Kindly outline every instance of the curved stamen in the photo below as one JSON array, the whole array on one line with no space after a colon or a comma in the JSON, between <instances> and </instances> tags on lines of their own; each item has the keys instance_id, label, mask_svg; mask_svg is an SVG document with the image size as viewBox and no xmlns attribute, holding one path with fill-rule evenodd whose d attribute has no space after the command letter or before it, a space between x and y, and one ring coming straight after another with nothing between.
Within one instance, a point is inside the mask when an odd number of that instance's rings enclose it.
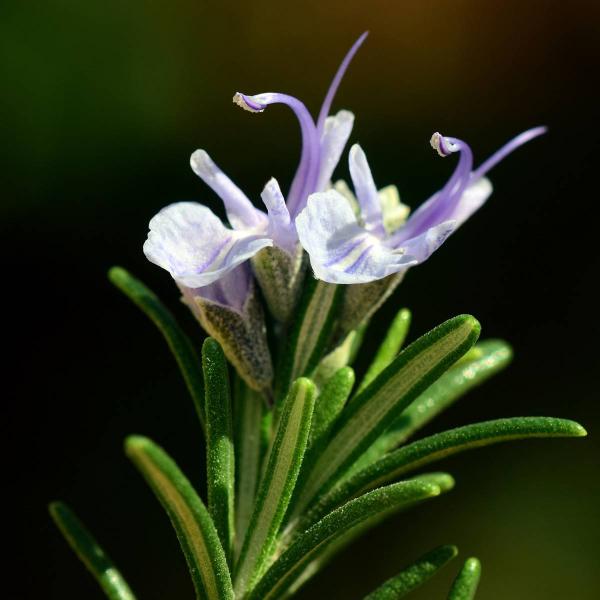
<instances>
[{"instance_id":1,"label":"curved stamen","mask_svg":"<svg viewBox=\"0 0 600 600\"><path fill-rule=\"evenodd\" d=\"M320 133L323 131L325 120L329 114L330 108L338 88L345 73L352 59L368 35L369 31L365 31L356 41L345 56L336 73L330 85L320 110L317 122L317 129Z\"/></svg>"},{"instance_id":2,"label":"curved stamen","mask_svg":"<svg viewBox=\"0 0 600 600\"><path fill-rule=\"evenodd\" d=\"M430 142L432 146L438 153L442 157L446 157L455 152L460 152L460 158L453 174L444 187L440 192L440 196L447 196L438 200L438 206L442 209L446 216L452 212L464 190L467 186L470 178L473 161L472 151L466 143L456 138L446 137L437 132L433 134Z\"/></svg>"},{"instance_id":3,"label":"curved stamen","mask_svg":"<svg viewBox=\"0 0 600 600\"><path fill-rule=\"evenodd\" d=\"M431 145L443 158L453 152L460 151L461 157L453 175L441 191L437 193L418 209L403 227L388 238L388 245L395 246L402 243L406 240L422 233L426 229L451 218L454 210L468 186L473 185L498 163L520 146L541 135L547 131L547 127L536 127L522 133L511 140L480 165L477 169L471 172L472 164L472 154L468 145L460 140L453 138L442 137L438 132L432 136Z\"/></svg>"},{"instance_id":4,"label":"curved stamen","mask_svg":"<svg viewBox=\"0 0 600 600\"><path fill-rule=\"evenodd\" d=\"M240 93L236 93L233 98L234 103L251 112L262 112L268 105L280 103L286 105L293 110L299 122L302 135L302 150L300 162L289 191L287 199L288 208L291 215L295 216L299 203L313 191L319 175L320 153L320 147L319 138L315 124L305 105L297 99L289 95L278 93L264 93L250 96Z\"/></svg>"},{"instance_id":5,"label":"curved stamen","mask_svg":"<svg viewBox=\"0 0 600 600\"><path fill-rule=\"evenodd\" d=\"M475 180L481 178L499 162L516 149L533 139L547 132L547 127L543 126L539 126L528 130L518 135L498 150L475 170L472 175L472 179Z\"/></svg>"},{"instance_id":6,"label":"curved stamen","mask_svg":"<svg viewBox=\"0 0 600 600\"><path fill-rule=\"evenodd\" d=\"M460 153L459 161L452 175L443 188L414 213L408 220L405 225L391 236L388 241L390 245L395 246L423 233L428 229L450 218L470 180L473 159L470 147L464 142L456 138L445 137L436 132L431 139L431 144L441 157L445 157L456 152Z\"/></svg>"}]
</instances>

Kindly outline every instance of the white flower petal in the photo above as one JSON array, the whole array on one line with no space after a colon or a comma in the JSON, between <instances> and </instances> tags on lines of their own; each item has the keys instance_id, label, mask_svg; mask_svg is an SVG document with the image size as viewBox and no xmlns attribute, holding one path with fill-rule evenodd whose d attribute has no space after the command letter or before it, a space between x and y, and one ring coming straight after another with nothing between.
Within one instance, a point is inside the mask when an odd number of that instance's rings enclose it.
<instances>
[{"instance_id":1,"label":"white flower petal","mask_svg":"<svg viewBox=\"0 0 600 600\"><path fill-rule=\"evenodd\" d=\"M460 226L487 201L493 190L492 184L489 179L485 177L481 177L469 185L463 193L453 213L450 218L457 221Z\"/></svg>"},{"instance_id":2,"label":"white flower petal","mask_svg":"<svg viewBox=\"0 0 600 600\"><path fill-rule=\"evenodd\" d=\"M221 199L224 203L230 225L235 229L265 227L267 222L266 216L259 210L255 208L250 200L242 191L214 162L204 150L199 149L194 152L190 159L190 164L194 173L200 177Z\"/></svg>"},{"instance_id":3,"label":"white flower petal","mask_svg":"<svg viewBox=\"0 0 600 600\"><path fill-rule=\"evenodd\" d=\"M388 247L377 237L373 235L360 225L346 198L334 190L309 195L307 205L296 219L296 228L301 243L309 255L312 267L316 277L328 282L346 284L365 283L379 279L413 265L416 261Z\"/></svg>"},{"instance_id":4,"label":"white flower petal","mask_svg":"<svg viewBox=\"0 0 600 600\"><path fill-rule=\"evenodd\" d=\"M346 182L342 179L335 181L332 187L335 191L340 193L349 203L355 215L360 218L361 211L360 210L360 206L356 197L351 189Z\"/></svg>"},{"instance_id":5,"label":"white flower petal","mask_svg":"<svg viewBox=\"0 0 600 600\"><path fill-rule=\"evenodd\" d=\"M351 177L353 182L354 190L360 204L363 220L367 229L377 235L382 236L385 234L382 212L378 192L374 181L364 151L357 143L351 147L349 154L349 164Z\"/></svg>"},{"instance_id":6,"label":"white flower petal","mask_svg":"<svg viewBox=\"0 0 600 600\"><path fill-rule=\"evenodd\" d=\"M287 252L291 255L295 252L297 244L297 236L290 216L289 211L279 185L275 178L271 178L267 183L261 194L261 197L267 209L269 222L267 235L273 240L274 244Z\"/></svg>"},{"instance_id":7,"label":"white flower petal","mask_svg":"<svg viewBox=\"0 0 600 600\"><path fill-rule=\"evenodd\" d=\"M167 206L151 219L149 226L150 230L144 246L144 253L149 260L167 270L178 283L193 288L205 286L215 282L238 265L247 260L263 248L272 245L272 240L261 234L242 232L228 229L210 209L197 203L189 202L181 202Z\"/></svg>"},{"instance_id":8,"label":"white flower petal","mask_svg":"<svg viewBox=\"0 0 600 600\"><path fill-rule=\"evenodd\" d=\"M346 110L341 110L336 115L327 117L325 121L323 133L321 140L321 152L319 176L316 187L316 191L323 191L327 188L333 173L340 159L342 153L351 133L354 121L354 114Z\"/></svg>"},{"instance_id":9,"label":"white flower petal","mask_svg":"<svg viewBox=\"0 0 600 600\"><path fill-rule=\"evenodd\" d=\"M407 258L412 258L417 263L421 263L428 259L446 240L455 230L459 226L456 220L450 220L442 223L429 229L420 235L405 242L396 250L402 250Z\"/></svg>"}]
</instances>

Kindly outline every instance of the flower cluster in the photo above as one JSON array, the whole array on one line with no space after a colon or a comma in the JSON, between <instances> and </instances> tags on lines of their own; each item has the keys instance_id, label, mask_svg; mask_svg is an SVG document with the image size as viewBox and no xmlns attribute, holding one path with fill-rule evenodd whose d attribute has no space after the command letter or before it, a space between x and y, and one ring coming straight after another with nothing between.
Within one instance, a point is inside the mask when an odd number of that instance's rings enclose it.
<instances>
[{"instance_id":1,"label":"flower cluster","mask_svg":"<svg viewBox=\"0 0 600 600\"><path fill-rule=\"evenodd\" d=\"M355 313L357 304L375 304L389 294L406 270L427 260L459 226L483 205L493 190L486 173L512 151L545 131L542 127L531 129L513 139L475 169L471 149L464 141L434 133L430 143L441 157L459 154L455 170L443 188L432 195L410 217L394 186L377 189L364 150L357 144L352 145L347 156L354 193L342 180L332 184L332 177L353 129L354 115L346 110L329 114L337 90L349 64L366 36L366 32L357 40L343 60L329 88L316 121L301 101L283 93L235 94L234 103L251 112L258 114L274 103L289 106L299 122L302 138L301 160L285 197L276 178L269 179L260 195L267 212L257 209L247 195L218 167L205 150L196 150L191 157L191 169L223 200L228 226L202 203L180 202L167 206L152 218L144 252L149 260L169 271L179 287L185 300L206 330L220 341L241 376L255 389L266 390L271 384L272 372L261 306L256 297L255 279L275 320L285 324L293 314L308 261L316 278L326 283L351 285L348 304ZM368 306L358 309L359 320L368 314Z\"/></svg>"}]
</instances>

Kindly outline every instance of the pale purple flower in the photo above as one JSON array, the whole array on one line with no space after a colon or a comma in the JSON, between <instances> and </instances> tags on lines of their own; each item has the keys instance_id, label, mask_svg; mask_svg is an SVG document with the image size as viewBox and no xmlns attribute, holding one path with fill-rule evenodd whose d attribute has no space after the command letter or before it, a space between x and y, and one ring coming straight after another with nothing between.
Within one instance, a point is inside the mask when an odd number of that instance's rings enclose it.
<instances>
[{"instance_id":1,"label":"pale purple flower","mask_svg":"<svg viewBox=\"0 0 600 600\"><path fill-rule=\"evenodd\" d=\"M257 209L243 191L218 167L205 150L195 150L190 159L192 169L223 201L230 229L208 208L195 202L179 202L162 209L150 222L150 231L144 246L144 252L149 260L167 270L181 287L194 289L195 295L219 303L226 300L225 306L238 309L244 303L249 286L238 286L235 294L223 295L217 283L263 249L272 246L283 252L298 264L301 250L293 219L304 206L309 194L326 188L351 132L354 117L349 111L341 111L334 116L328 116L335 93L352 58L366 37L366 32L354 44L342 62L329 88L316 124L302 102L286 94L270 93L256 96L234 95L235 102L254 112L261 111L270 103L285 103L293 109L300 122L302 134L302 153L300 163L290 188L287 205L277 181L272 178L267 183L260 196L268 212Z\"/></svg>"},{"instance_id":2,"label":"pale purple flower","mask_svg":"<svg viewBox=\"0 0 600 600\"><path fill-rule=\"evenodd\" d=\"M180 202L167 206L152 218L149 224L150 231L144 246L144 253L149 260L167 270L179 285L191 288L204 287L214 283L263 248L272 245L272 241L260 231L258 215L254 224L249 220L254 210L249 200L245 199L251 205L244 207L241 197L237 206L227 207L231 222L241 227L232 229L226 227L210 209L200 204L192 202ZM242 223L248 223L248 227L243 227ZM242 208L247 208L247 213L243 212Z\"/></svg>"},{"instance_id":3,"label":"pale purple flower","mask_svg":"<svg viewBox=\"0 0 600 600\"><path fill-rule=\"evenodd\" d=\"M379 194L363 151L357 144L349 152L350 173L360 210L358 216L347 198L334 189L312 194L296 219L296 227L301 243L309 255L312 268L316 277L330 283L353 284L372 282L405 270L426 260L467 219L485 202L492 192L491 182L484 176L488 171L516 148L545 132L545 128L539 127L527 131L514 138L473 171L472 151L466 143L456 138L444 137L436 132L431 139L431 145L443 158L457 151L460 155L455 171L444 187L424 203L403 225L393 232L386 232Z\"/></svg>"},{"instance_id":4,"label":"pale purple flower","mask_svg":"<svg viewBox=\"0 0 600 600\"><path fill-rule=\"evenodd\" d=\"M286 94L269 92L252 95L236 93L233 99L235 103L249 112L258 113L262 112L271 104L282 104L288 106L294 113L299 122L302 138L302 149L300 162L290 187L285 203L279 205L285 223L292 222L291 235L294 235L293 221L304 207L309 195L326 189L352 130L354 116L350 111L342 110L335 115L329 115L332 102L346 70L355 54L367 35L366 31L354 44L345 57L331 83L322 105L316 123L304 104L300 100ZM272 185L276 184L275 180L270 180ZM279 227L275 224L274 231Z\"/></svg>"}]
</instances>

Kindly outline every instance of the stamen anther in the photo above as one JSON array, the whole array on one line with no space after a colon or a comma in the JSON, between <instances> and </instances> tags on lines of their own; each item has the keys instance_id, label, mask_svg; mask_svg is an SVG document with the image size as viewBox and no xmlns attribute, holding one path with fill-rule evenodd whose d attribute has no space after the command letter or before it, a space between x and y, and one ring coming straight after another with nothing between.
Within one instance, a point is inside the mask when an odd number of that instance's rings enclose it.
<instances>
[{"instance_id":1,"label":"stamen anther","mask_svg":"<svg viewBox=\"0 0 600 600\"><path fill-rule=\"evenodd\" d=\"M256 97L250 96L237 92L236 92L233 98L233 102L245 110L252 113L258 113L263 112L267 105L262 104L256 100Z\"/></svg>"},{"instance_id":2,"label":"stamen anther","mask_svg":"<svg viewBox=\"0 0 600 600\"><path fill-rule=\"evenodd\" d=\"M449 138L442 136L439 132L435 132L432 136L430 142L433 149L442 157L446 157L455 152L459 150L458 145L452 142Z\"/></svg>"}]
</instances>

